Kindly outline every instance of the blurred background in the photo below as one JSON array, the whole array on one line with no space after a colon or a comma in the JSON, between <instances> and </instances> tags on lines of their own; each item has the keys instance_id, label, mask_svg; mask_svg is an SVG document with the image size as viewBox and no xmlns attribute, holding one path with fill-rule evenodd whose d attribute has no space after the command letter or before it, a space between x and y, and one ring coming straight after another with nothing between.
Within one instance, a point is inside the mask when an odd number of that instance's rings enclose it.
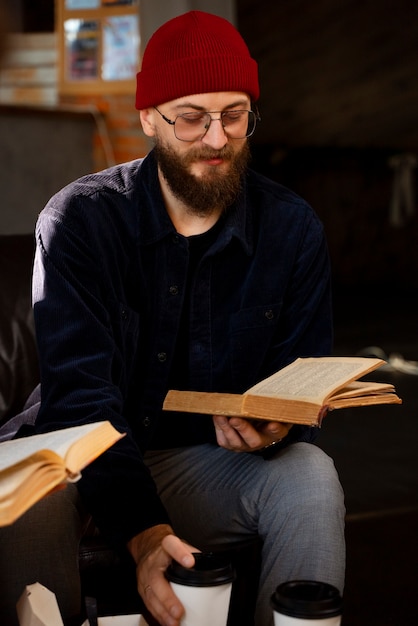
<instances>
[{"instance_id":1,"label":"blurred background","mask_svg":"<svg viewBox=\"0 0 418 626\"><path fill-rule=\"evenodd\" d=\"M150 147L139 126L138 112L134 108L135 78L144 45L156 27L173 16L195 8L220 14L235 23L259 64L261 89L259 105L262 120L252 140L253 167L302 195L315 209L326 228L333 271L335 319L335 354L376 354L388 359L388 366L373 377L394 382L404 401L402 406L340 412L326 419L318 443L333 456L346 492L348 557L344 626L417 626L418 617L414 591L418 580L417 523L418 519L417 400L418 350L418 203L417 199L418 155L418 6L415 0L315 0L217 0L207 1L103 0L1 0L0 9L0 235L32 233L37 215L53 192L80 175L145 155Z\"/></svg>"}]
</instances>

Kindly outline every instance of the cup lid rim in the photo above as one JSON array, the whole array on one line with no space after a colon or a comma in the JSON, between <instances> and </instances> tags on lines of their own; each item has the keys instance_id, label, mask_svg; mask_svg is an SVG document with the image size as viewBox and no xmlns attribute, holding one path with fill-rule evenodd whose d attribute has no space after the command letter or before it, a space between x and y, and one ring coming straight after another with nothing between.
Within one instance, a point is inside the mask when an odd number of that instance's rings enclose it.
<instances>
[{"instance_id":1,"label":"cup lid rim","mask_svg":"<svg viewBox=\"0 0 418 626\"><path fill-rule=\"evenodd\" d=\"M235 578L235 573L230 561L220 555L209 553L194 553L195 561L195 565L191 568L186 568L174 560L171 562L166 571L166 577L169 581L187 586L217 586L231 583Z\"/></svg>"},{"instance_id":2,"label":"cup lid rim","mask_svg":"<svg viewBox=\"0 0 418 626\"><path fill-rule=\"evenodd\" d=\"M337 588L329 584L318 581L300 580L296 580L283 583L277 587L271 597L271 604L274 610L288 616L309 619L314 619L332 617L341 615L342 611L342 598ZM297 597L296 592L303 588L306 597ZM309 598L309 592L316 592Z\"/></svg>"}]
</instances>

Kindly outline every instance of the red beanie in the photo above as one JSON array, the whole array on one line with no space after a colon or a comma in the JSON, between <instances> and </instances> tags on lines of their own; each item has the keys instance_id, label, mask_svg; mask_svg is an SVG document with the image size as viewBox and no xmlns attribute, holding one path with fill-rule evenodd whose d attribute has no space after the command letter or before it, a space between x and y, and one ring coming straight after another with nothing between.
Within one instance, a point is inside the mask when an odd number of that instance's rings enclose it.
<instances>
[{"instance_id":1,"label":"red beanie","mask_svg":"<svg viewBox=\"0 0 418 626\"><path fill-rule=\"evenodd\" d=\"M200 11L191 11L174 18L162 25L151 37L144 51L141 70L137 75L136 109L143 109L189 95L226 91L234 91L247 93L253 101L257 101L259 96L258 71L256 61L251 58L248 47L235 27L224 18Z\"/></svg>"}]
</instances>

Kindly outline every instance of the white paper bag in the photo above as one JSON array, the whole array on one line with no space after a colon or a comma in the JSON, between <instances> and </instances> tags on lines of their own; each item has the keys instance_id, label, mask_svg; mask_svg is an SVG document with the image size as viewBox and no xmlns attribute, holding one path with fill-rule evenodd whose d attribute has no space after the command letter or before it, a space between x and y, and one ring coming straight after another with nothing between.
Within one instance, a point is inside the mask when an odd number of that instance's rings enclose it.
<instances>
[{"instance_id":1,"label":"white paper bag","mask_svg":"<svg viewBox=\"0 0 418 626\"><path fill-rule=\"evenodd\" d=\"M39 583L38 582L27 586L16 604L17 613L20 626L63 626L63 623L56 599L55 594Z\"/></svg>"},{"instance_id":2,"label":"white paper bag","mask_svg":"<svg viewBox=\"0 0 418 626\"><path fill-rule=\"evenodd\" d=\"M18 601L16 607L20 626L64 626L55 595L55 594L39 583L35 583L27 586ZM142 615L138 614L126 615L102 617L98 617L98 626L148 626L148 624ZM89 626L88 619L81 626Z\"/></svg>"}]
</instances>

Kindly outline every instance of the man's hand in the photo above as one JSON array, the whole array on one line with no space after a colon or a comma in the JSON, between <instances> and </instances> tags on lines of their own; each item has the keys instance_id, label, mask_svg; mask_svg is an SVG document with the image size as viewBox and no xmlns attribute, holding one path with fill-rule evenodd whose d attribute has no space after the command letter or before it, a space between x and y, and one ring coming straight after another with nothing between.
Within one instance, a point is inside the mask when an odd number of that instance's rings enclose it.
<instances>
[{"instance_id":1,"label":"man's hand","mask_svg":"<svg viewBox=\"0 0 418 626\"><path fill-rule=\"evenodd\" d=\"M136 563L136 570L138 591L149 611L162 626L178 626L185 609L177 598L165 577L164 573L173 558L186 567L192 567L194 563L192 552L199 551L188 545L175 535L170 526L161 524L148 529L131 539L128 543L128 548Z\"/></svg>"},{"instance_id":2,"label":"man's hand","mask_svg":"<svg viewBox=\"0 0 418 626\"><path fill-rule=\"evenodd\" d=\"M292 425L291 424L274 421L269 422L260 420L253 423L250 420L237 417L213 416L213 420L218 444L222 447L233 451L248 452L259 450L282 440L288 433Z\"/></svg>"}]
</instances>

